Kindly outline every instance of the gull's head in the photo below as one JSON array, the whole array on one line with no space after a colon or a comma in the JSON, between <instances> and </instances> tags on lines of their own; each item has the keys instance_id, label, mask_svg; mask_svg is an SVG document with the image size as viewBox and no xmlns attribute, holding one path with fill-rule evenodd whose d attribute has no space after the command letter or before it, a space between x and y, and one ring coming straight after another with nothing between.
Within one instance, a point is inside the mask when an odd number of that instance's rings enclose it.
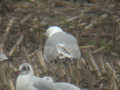
<instances>
[{"instance_id":1,"label":"gull's head","mask_svg":"<svg viewBox=\"0 0 120 90\"><path fill-rule=\"evenodd\" d=\"M63 32L62 28L61 28L57 26L50 26L46 31L45 35L48 37L52 37L51 36L58 32Z\"/></svg>"},{"instance_id":2,"label":"gull's head","mask_svg":"<svg viewBox=\"0 0 120 90\"><path fill-rule=\"evenodd\" d=\"M49 81L50 82L54 82L53 78L49 76L44 76L43 79Z\"/></svg>"},{"instance_id":3,"label":"gull's head","mask_svg":"<svg viewBox=\"0 0 120 90\"><path fill-rule=\"evenodd\" d=\"M27 63L23 63L25 64L21 64L19 67L19 73L23 75L32 74L33 76L33 70L31 65Z\"/></svg>"}]
</instances>

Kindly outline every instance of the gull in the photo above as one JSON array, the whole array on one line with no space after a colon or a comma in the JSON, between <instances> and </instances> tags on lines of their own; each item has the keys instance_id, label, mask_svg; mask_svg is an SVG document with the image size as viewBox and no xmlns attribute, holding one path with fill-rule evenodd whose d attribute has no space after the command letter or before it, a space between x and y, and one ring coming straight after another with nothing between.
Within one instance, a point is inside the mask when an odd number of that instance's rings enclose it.
<instances>
[{"instance_id":1,"label":"gull","mask_svg":"<svg viewBox=\"0 0 120 90\"><path fill-rule=\"evenodd\" d=\"M43 79L48 81L49 82L53 83L55 88L57 89L55 90L84 90L82 89L81 89L78 87L72 84L64 82L53 82L55 81L51 78L53 77L48 76L44 76Z\"/></svg>"},{"instance_id":2,"label":"gull","mask_svg":"<svg viewBox=\"0 0 120 90\"><path fill-rule=\"evenodd\" d=\"M0 61L4 61L8 59L8 57L4 54L0 52Z\"/></svg>"},{"instance_id":3,"label":"gull","mask_svg":"<svg viewBox=\"0 0 120 90\"><path fill-rule=\"evenodd\" d=\"M81 54L79 46L77 41L75 37L72 35L68 33L63 31L62 28L61 28L57 26L50 26L46 31L45 35L47 36L47 39L45 43L44 50L44 59L48 62L58 59L63 59L63 60L67 58L68 60L72 60L76 59L74 60L79 60L81 56Z\"/></svg>"},{"instance_id":4,"label":"gull","mask_svg":"<svg viewBox=\"0 0 120 90\"><path fill-rule=\"evenodd\" d=\"M31 65L27 63L23 63L25 64L21 64L19 67L19 74L16 80L16 90L55 90L53 84L49 82L48 81L36 76L34 76L34 73Z\"/></svg>"}]
</instances>

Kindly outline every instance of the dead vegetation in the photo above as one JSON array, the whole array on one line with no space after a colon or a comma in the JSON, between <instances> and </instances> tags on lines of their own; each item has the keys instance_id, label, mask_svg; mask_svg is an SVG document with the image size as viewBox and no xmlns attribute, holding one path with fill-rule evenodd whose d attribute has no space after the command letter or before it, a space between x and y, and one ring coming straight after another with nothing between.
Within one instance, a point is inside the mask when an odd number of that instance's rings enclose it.
<instances>
[{"instance_id":1,"label":"dead vegetation","mask_svg":"<svg viewBox=\"0 0 120 90\"><path fill-rule=\"evenodd\" d=\"M35 0L23 1L25 0L17 2L17 1L11 3L7 3L7 6L1 6L0 9L0 50L5 53L9 56L9 60L4 62L0 62L0 90L15 90L15 82L16 76L14 72L17 67L22 63L26 62L30 63L34 67L35 73L38 76L50 75L50 76L54 77L56 81L65 81L73 83L83 88L87 88L90 90L120 90L120 54L119 56L120 50L120 32L119 28L120 20L119 16L120 14L119 9L120 5L113 0L111 0L104 2L84 4L80 3L75 3L67 1L63 1L51 0L47 1L41 0ZM64 65L57 65L49 64L45 63L42 56L42 52L45 41L44 33L46 28L51 25L57 25L61 26L64 30L73 34L77 38L82 52L82 56L81 60L74 64ZM92 1L98 1L94 0Z\"/></svg>"}]
</instances>

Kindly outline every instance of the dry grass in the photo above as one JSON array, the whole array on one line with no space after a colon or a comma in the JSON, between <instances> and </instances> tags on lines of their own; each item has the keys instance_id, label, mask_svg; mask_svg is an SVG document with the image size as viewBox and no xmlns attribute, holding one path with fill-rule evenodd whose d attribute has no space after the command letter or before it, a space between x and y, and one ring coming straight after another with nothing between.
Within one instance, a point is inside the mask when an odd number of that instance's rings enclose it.
<instances>
[{"instance_id":1,"label":"dry grass","mask_svg":"<svg viewBox=\"0 0 120 90\"><path fill-rule=\"evenodd\" d=\"M119 71L120 65L120 61L119 54L120 50L119 46L120 44L120 40L119 21L120 23L119 14L119 4L109 2L109 6L104 4L103 4L101 8L101 3L90 5L87 4L81 5L79 3L75 3L60 1L62 2L56 1L52 2L52 0L48 2L42 1L31 1L27 2L23 1L10 5L11 7L9 12L6 11L7 14L3 16L0 13L0 50L7 54L9 57L9 61L0 62L0 90L15 90L15 82L16 76L14 72L19 65L26 62L32 64L35 72L35 75L40 76L49 75L53 77L57 81L64 81L73 83L83 88L87 88L91 90L119 90L120 86L119 84L120 82L120 69ZM64 65L64 64L59 65L57 64L48 64L44 61L42 53L43 47L45 42L45 38L43 34L46 28L51 25L58 25L65 29L65 31L72 33L78 40L81 49L82 55L82 59L73 64Z\"/></svg>"}]
</instances>

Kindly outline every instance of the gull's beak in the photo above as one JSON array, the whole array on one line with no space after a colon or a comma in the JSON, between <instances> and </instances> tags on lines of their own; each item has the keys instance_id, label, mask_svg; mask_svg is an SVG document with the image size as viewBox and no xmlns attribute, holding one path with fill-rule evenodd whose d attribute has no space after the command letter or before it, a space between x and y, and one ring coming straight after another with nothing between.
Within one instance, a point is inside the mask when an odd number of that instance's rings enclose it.
<instances>
[{"instance_id":1,"label":"gull's beak","mask_svg":"<svg viewBox=\"0 0 120 90\"><path fill-rule=\"evenodd\" d=\"M20 70L16 69L18 68L13 68L13 70L17 76L20 74Z\"/></svg>"},{"instance_id":2,"label":"gull's beak","mask_svg":"<svg viewBox=\"0 0 120 90\"><path fill-rule=\"evenodd\" d=\"M17 77L20 73L20 71L17 71L16 73Z\"/></svg>"}]
</instances>

